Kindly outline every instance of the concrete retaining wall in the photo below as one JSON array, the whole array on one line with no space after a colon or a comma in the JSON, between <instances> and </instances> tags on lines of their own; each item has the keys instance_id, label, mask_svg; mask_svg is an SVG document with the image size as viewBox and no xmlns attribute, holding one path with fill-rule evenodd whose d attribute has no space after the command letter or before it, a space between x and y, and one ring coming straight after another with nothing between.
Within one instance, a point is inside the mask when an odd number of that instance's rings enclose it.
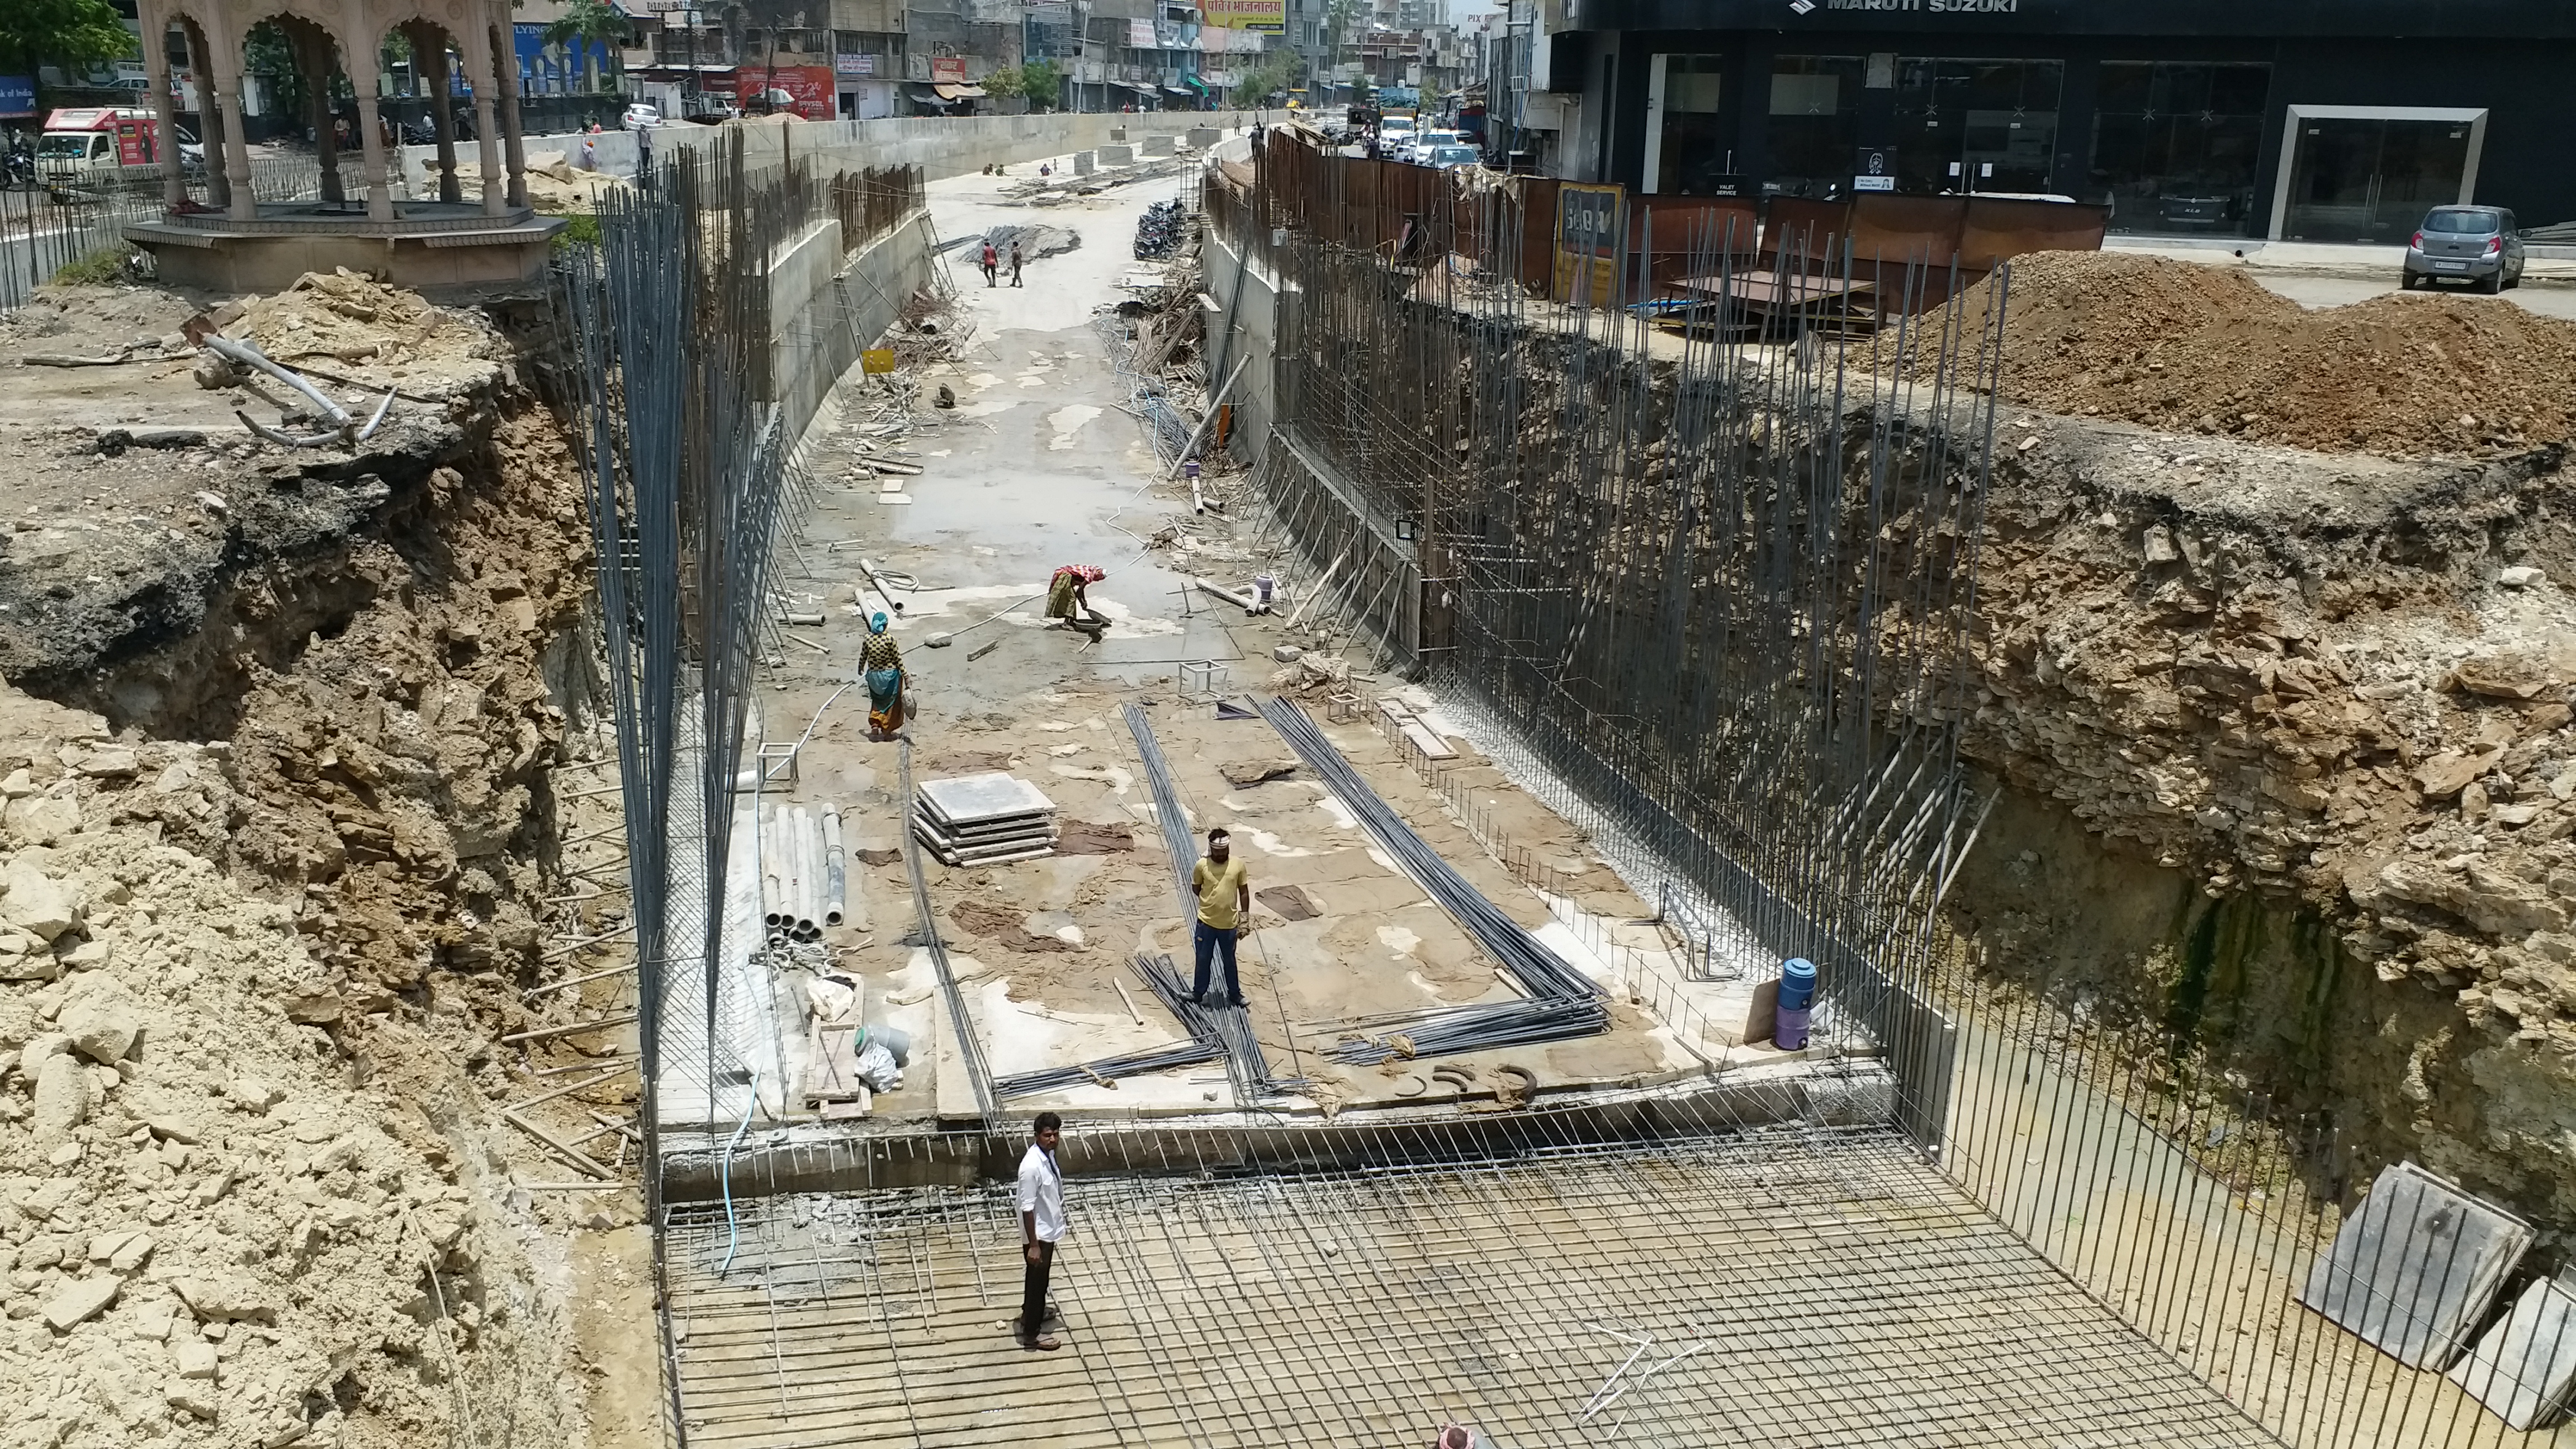
<instances>
[{"instance_id":1,"label":"concrete retaining wall","mask_svg":"<svg viewBox=\"0 0 2576 1449\"><path fill-rule=\"evenodd\" d=\"M1204 114L1055 113L1009 116L880 118L875 120L712 126L687 124L658 127L651 133L657 158L683 147L707 148L737 130L745 136L746 156L754 165L775 165L784 157L828 153L827 164L835 169L902 164L921 164L930 180L979 171L984 165L1027 162L1095 148L1121 130L1131 139L1152 136L1179 137L1206 124ZM603 132L593 138L600 170L631 177L635 168L636 138L632 132ZM579 165L581 135L526 137L523 150L531 167L561 158ZM416 195L424 193L434 146L405 146L402 172ZM459 162L473 165L480 158L477 144L461 142L457 148Z\"/></svg>"},{"instance_id":2,"label":"concrete retaining wall","mask_svg":"<svg viewBox=\"0 0 2576 1449\"><path fill-rule=\"evenodd\" d=\"M837 380L894 322L900 302L930 280L933 261L928 216L919 214L843 261L840 223L827 219L773 258L770 287L772 388L786 438L800 438Z\"/></svg>"},{"instance_id":3,"label":"concrete retaining wall","mask_svg":"<svg viewBox=\"0 0 2576 1449\"><path fill-rule=\"evenodd\" d=\"M1202 253L1205 282L1220 309L1207 317L1207 376L1221 383L1246 356L1251 359L1224 400L1235 405L1228 450L1237 460L1257 464L1268 444L1276 416L1274 357L1278 338L1279 283L1265 268L1212 231L1205 236Z\"/></svg>"}]
</instances>

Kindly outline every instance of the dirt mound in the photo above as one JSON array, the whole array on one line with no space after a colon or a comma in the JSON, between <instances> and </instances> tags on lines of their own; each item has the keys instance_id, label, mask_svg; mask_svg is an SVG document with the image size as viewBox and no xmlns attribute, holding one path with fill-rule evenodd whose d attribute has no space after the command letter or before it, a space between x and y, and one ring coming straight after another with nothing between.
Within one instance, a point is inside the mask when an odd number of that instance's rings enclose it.
<instances>
[{"instance_id":1,"label":"dirt mound","mask_svg":"<svg viewBox=\"0 0 2576 1449\"><path fill-rule=\"evenodd\" d=\"M478 314L446 311L428 304L421 297L343 268L331 273L307 273L283 293L248 300L238 320L225 323L226 335L251 339L271 358L291 366L306 360L330 359L350 367L369 363L389 377L401 378L423 370L454 380L477 382L495 369L487 359L501 350L491 330Z\"/></svg>"},{"instance_id":2,"label":"dirt mound","mask_svg":"<svg viewBox=\"0 0 2576 1449\"><path fill-rule=\"evenodd\" d=\"M2537 316L2504 299L2438 295L2387 295L2349 306L2311 311L2265 290L2240 270L2107 252L2031 254L2014 262L2006 315L2002 395L2009 400L2059 413L2107 417L2170 430L2226 434L2311 450L2411 456L2512 452L2576 436L2576 323ZM1989 278L1919 323L1929 338L1954 314L1972 333L1994 302L1998 282Z\"/></svg>"}]
</instances>

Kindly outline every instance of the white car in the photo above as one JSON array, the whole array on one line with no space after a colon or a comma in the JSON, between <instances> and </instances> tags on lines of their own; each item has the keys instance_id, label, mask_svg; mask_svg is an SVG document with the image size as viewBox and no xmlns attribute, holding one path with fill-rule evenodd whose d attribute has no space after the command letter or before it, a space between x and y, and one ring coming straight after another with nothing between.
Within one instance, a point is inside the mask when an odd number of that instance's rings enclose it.
<instances>
[{"instance_id":1,"label":"white car","mask_svg":"<svg viewBox=\"0 0 2576 1449\"><path fill-rule=\"evenodd\" d=\"M1404 147L1404 160L1430 166L1431 154L1442 147L1452 147L1467 141L1463 131L1414 131L1414 139Z\"/></svg>"},{"instance_id":2,"label":"white car","mask_svg":"<svg viewBox=\"0 0 2576 1449\"><path fill-rule=\"evenodd\" d=\"M1469 144L1452 144L1434 148L1422 157L1421 163L1442 169L1475 166L1481 164L1482 157L1477 147Z\"/></svg>"},{"instance_id":3,"label":"white car","mask_svg":"<svg viewBox=\"0 0 2576 1449\"><path fill-rule=\"evenodd\" d=\"M644 103L632 103L626 108L620 128L629 130L659 126L663 123L658 107Z\"/></svg>"}]
</instances>

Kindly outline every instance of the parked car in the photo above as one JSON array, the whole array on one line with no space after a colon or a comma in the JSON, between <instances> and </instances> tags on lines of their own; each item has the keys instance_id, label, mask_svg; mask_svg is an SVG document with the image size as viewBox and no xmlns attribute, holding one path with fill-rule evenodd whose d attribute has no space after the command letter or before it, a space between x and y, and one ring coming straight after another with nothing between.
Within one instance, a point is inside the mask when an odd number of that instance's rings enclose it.
<instances>
[{"instance_id":1,"label":"parked car","mask_svg":"<svg viewBox=\"0 0 2576 1449\"><path fill-rule=\"evenodd\" d=\"M657 106L640 102L629 104L626 108L621 123L621 129L629 130L654 127L662 124L661 114Z\"/></svg>"},{"instance_id":2,"label":"parked car","mask_svg":"<svg viewBox=\"0 0 2576 1449\"><path fill-rule=\"evenodd\" d=\"M2225 192L2186 187L2178 190L2164 192L2156 198L2158 219L2163 226L2174 229L2222 228L2234 220L2235 205L2233 195Z\"/></svg>"},{"instance_id":3,"label":"parked car","mask_svg":"<svg viewBox=\"0 0 2576 1449\"><path fill-rule=\"evenodd\" d=\"M2494 293L2520 284L2525 265L2525 252L2512 211L2489 206L2445 206L2432 209L2411 239L2403 263L2402 286L2408 289L2452 279L2470 282L2476 290Z\"/></svg>"}]
</instances>

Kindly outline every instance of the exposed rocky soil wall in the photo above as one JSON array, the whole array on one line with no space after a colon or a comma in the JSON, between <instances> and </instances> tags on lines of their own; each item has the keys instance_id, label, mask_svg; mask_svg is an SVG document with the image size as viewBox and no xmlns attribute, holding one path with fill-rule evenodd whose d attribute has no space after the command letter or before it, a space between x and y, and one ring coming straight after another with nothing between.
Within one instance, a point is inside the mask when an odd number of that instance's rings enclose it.
<instances>
[{"instance_id":1,"label":"exposed rocky soil wall","mask_svg":"<svg viewBox=\"0 0 2576 1449\"><path fill-rule=\"evenodd\" d=\"M546 1228L631 1221L603 1197L516 1192L511 1182L572 1175L499 1120L495 1102L543 1091L499 1036L529 1021L522 990L564 963L542 945L540 918L569 927L555 867L570 808L549 783L591 694L586 532L562 432L486 328L482 363L409 405L359 451L284 451L217 435L177 450L98 451L94 428L37 430L0 561L0 1033L0 1444L107 1448L145 1443L550 1446L597 1442L582 1365L600 1356L566 1289L576 1271L618 1298L648 1344L651 1319L610 1282L628 1271ZM544 1110L610 1107L633 1090L612 1080ZM573 1061L605 1044L587 1035L539 1048Z\"/></svg>"},{"instance_id":2,"label":"exposed rocky soil wall","mask_svg":"<svg viewBox=\"0 0 2576 1449\"><path fill-rule=\"evenodd\" d=\"M2446 462L2316 454L2006 409L1979 590L1978 699L1965 748L2005 792L1948 904L1991 970L2048 986L2061 1004L2191 1032L2259 1087L2321 1112L2370 1159L2409 1155L2562 1228L2576 1217L2576 742L2568 728L2576 661L2576 607L2557 581L2576 578L2562 449Z\"/></svg>"}]
</instances>

